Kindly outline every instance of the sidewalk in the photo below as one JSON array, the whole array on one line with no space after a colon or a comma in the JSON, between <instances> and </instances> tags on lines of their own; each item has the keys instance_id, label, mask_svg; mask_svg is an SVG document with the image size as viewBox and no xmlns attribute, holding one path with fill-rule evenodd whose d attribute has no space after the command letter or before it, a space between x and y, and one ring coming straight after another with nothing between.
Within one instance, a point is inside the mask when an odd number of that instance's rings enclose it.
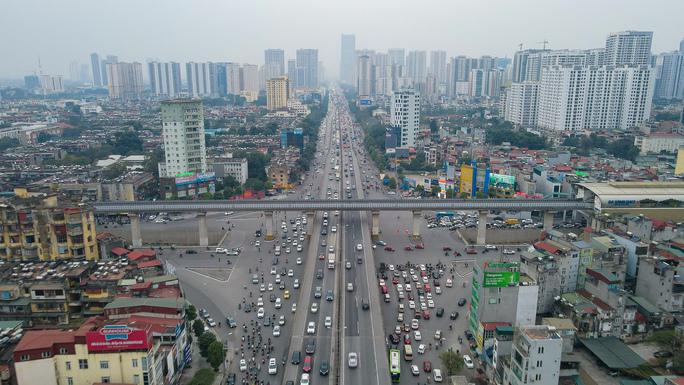
<instances>
[{"instance_id":1,"label":"sidewalk","mask_svg":"<svg viewBox=\"0 0 684 385\"><path fill-rule=\"evenodd\" d=\"M192 379L199 370L206 368L213 370L205 358L201 356L198 344L198 339L193 335L193 340L191 348L192 361L186 366L179 379L178 384L183 385L189 384ZM224 372L220 369L216 374L216 376L213 385L221 385L224 377Z\"/></svg>"}]
</instances>

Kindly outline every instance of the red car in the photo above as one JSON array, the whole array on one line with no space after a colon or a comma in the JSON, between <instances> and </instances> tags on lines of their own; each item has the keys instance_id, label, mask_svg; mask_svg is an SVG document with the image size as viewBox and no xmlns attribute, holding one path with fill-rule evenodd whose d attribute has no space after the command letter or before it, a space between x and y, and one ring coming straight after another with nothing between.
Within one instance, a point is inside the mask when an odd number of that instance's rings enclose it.
<instances>
[{"instance_id":1,"label":"red car","mask_svg":"<svg viewBox=\"0 0 684 385\"><path fill-rule=\"evenodd\" d=\"M407 251L412 251L413 249L412 247L407 245L407 246L404 247L404 250Z\"/></svg>"},{"instance_id":2,"label":"red car","mask_svg":"<svg viewBox=\"0 0 684 385\"><path fill-rule=\"evenodd\" d=\"M411 341L410 334L404 334L404 345L410 345L411 343Z\"/></svg>"},{"instance_id":3,"label":"red car","mask_svg":"<svg viewBox=\"0 0 684 385\"><path fill-rule=\"evenodd\" d=\"M311 372L313 365L313 360L312 356L308 355L306 356L305 357L304 362L302 370L306 373L307 373Z\"/></svg>"},{"instance_id":4,"label":"red car","mask_svg":"<svg viewBox=\"0 0 684 385\"><path fill-rule=\"evenodd\" d=\"M477 250L474 248L467 248L466 251L467 254L477 254Z\"/></svg>"},{"instance_id":5,"label":"red car","mask_svg":"<svg viewBox=\"0 0 684 385\"><path fill-rule=\"evenodd\" d=\"M387 294L388 292L388 291L387 287L383 285L384 286L381 286L382 295L383 294Z\"/></svg>"},{"instance_id":6,"label":"red car","mask_svg":"<svg viewBox=\"0 0 684 385\"><path fill-rule=\"evenodd\" d=\"M430 361L427 360L423 362L423 368L424 372L428 373L432 371L432 366Z\"/></svg>"},{"instance_id":7,"label":"red car","mask_svg":"<svg viewBox=\"0 0 684 385\"><path fill-rule=\"evenodd\" d=\"M427 310L423 310L422 313L422 318L426 320L429 320L430 318L430 312Z\"/></svg>"},{"instance_id":8,"label":"red car","mask_svg":"<svg viewBox=\"0 0 684 385\"><path fill-rule=\"evenodd\" d=\"M396 250L392 248L393 247L387 246L383 248L385 249L384 250L389 252L393 252Z\"/></svg>"},{"instance_id":9,"label":"red car","mask_svg":"<svg viewBox=\"0 0 684 385\"><path fill-rule=\"evenodd\" d=\"M425 248L423 243L419 243L415 245L415 248L418 249L423 249Z\"/></svg>"},{"instance_id":10,"label":"red car","mask_svg":"<svg viewBox=\"0 0 684 385\"><path fill-rule=\"evenodd\" d=\"M399 281L397 277L394 277L392 281L393 285L394 283L395 285L399 283Z\"/></svg>"},{"instance_id":11,"label":"red car","mask_svg":"<svg viewBox=\"0 0 684 385\"><path fill-rule=\"evenodd\" d=\"M427 292L431 292L431 286L429 284L425 284L424 287L425 291Z\"/></svg>"},{"instance_id":12,"label":"red car","mask_svg":"<svg viewBox=\"0 0 684 385\"><path fill-rule=\"evenodd\" d=\"M325 256L322 254L320 254L318 259L320 260L324 260Z\"/></svg>"}]
</instances>

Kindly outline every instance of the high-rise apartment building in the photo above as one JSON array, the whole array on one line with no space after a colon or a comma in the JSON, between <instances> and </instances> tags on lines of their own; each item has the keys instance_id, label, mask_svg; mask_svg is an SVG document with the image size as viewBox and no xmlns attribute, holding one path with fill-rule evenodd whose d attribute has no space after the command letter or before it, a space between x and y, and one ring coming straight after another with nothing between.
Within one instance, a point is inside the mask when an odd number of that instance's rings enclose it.
<instances>
[{"instance_id":1,"label":"high-rise apartment building","mask_svg":"<svg viewBox=\"0 0 684 385\"><path fill-rule=\"evenodd\" d=\"M503 71L496 69L472 69L469 78L470 85L469 90L469 96L474 97L499 97L503 76Z\"/></svg>"},{"instance_id":2,"label":"high-rise apartment building","mask_svg":"<svg viewBox=\"0 0 684 385\"><path fill-rule=\"evenodd\" d=\"M285 76L281 76L266 80L267 102L267 106L268 110L276 110L286 108L289 95L289 79Z\"/></svg>"},{"instance_id":3,"label":"high-rise apartment building","mask_svg":"<svg viewBox=\"0 0 684 385\"><path fill-rule=\"evenodd\" d=\"M397 128L400 134L398 140L399 147L415 147L420 124L420 95L415 90L407 89L406 90L396 91L392 94L391 103L391 125Z\"/></svg>"},{"instance_id":4,"label":"high-rise apartment building","mask_svg":"<svg viewBox=\"0 0 684 385\"><path fill-rule=\"evenodd\" d=\"M181 73L180 64L175 62L150 62L148 65L148 74L152 91L157 97L174 98L180 94L182 86L181 79Z\"/></svg>"},{"instance_id":5,"label":"high-rise apartment building","mask_svg":"<svg viewBox=\"0 0 684 385\"><path fill-rule=\"evenodd\" d=\"M93 52L90 56L92 73L93 81L93 85L97 87L101 87L102 86L101 63L99 54Z\"/></svg>"},{"instance_id":6,"label":"high-rise apartment building","mask_svg":"<svg viewBox=\"0 0 684 385\"><path fill-rule=\"evenodd\" d=\"M240 74L241 76L241 89L240 94L245 97L248 102L254 102L258 98L259 88L259 75L258 66L253 64L243 64Z\"/></svg>"},{"instance_id":7,"label":"high-rise apartment building","mask_svg":"<svg viewBox=\"0 0 684 385\"><path fill-rule=\"evenodd\" d=\"M684 53L676 51L664 53L657 56L655 61L656 79L656 83L654 95L655 99L680 99L684 98Z\"/></svg>"},{"instance_id":8,"label":"high-rise apartment building","mask_svg":"<svg viewBox=\"0 0 684 385\"><path fill-rule=\"evenodd\" d=\"M209 96L213 93L218 93L218 90L212 87L218 82L213 80L219 78L215 72L216 68L212 63L204 62L206 63L188 62L186 65L186 75L188 86L188 92L191 97L200 97Z\"/></svg>"},{"instance_id":9,"label":"high-rise apartment building","mask_svg":"<svg viewBox=\"0 0 684 385\"><path fill-rule=\"evenodd\" d=\"M354 84L354 76L356 71L355 67L356 63L356 56L355 52L356 48L355 41L355 34L342 34L341 37L340 69L340 79L343 83L350 84Z\"/></svg>"},{"instance_id":10,"label":"high-rise apartment building","mask_svg":"<svg viewBox=\"0 0 684 385\"><path fill-rule=\"evenodd\" d=\"M437 51L430 51L430 67L428 72L433 75L437 84L441 84L446 82L446 52L439 50Z\"/></svg>"},{"instance_id":11,"label":"high-rise apartment building","mask_svg":"<svg viewBox=\"0 0 684 385\"><path fill-rule=\"evenodd\" d=\"M390 48L392 49L388 49L388 54L390 58L390 64L392 65L405 66L405 50L402 48Z\"/></svg>"},{"instance_id":12,"label":"high-rise apartment building","mask_svg":"<svg viewBox=\"0 0 684 385\"><path fill-rule=\"evenodd\" d=\"M513 340L510 359L505 364L503 379L503 383L512 385L535 384L559 384L560 369L563 341L556 328L548 325L537 325L535 326L521 326L516 329Z\"/></svg>"},{"instance_id":13,"label":"high-rise apartment building","mask_svg":"<svg viewBox=\"0 0 684 385\"><path fill-rule=\"evenodd\" d=\"M135 62L131 63L121 62L107 64L107 70L109 94L110 98L123 101L140 99L144 88L143 81L142 67L141 63Z\"/></svg>"},{"instance_id":14,"label":"high-rise apartment building","mask_svg":"<svg viewBox=\"0 0 684 385\"><path fill-rule=\"evenodd\" d=\"M357 70L357 92L359 100L370 100L371 98L372 87L371 86L371 74L373 66L372 65L370 56L366 55L362 55L358 57L356 66Z\"/></svg>"},{"instance_id":15,"label":"high-rise apartment building","mask_svg":"<svg viewBox=\"0 0 684 385\"><path fill-rule=\"evenodd\" d=\"M537 124L537 112L539 85L538 82L525 81L523 82L512 83L510 87L507 91L504 103L503 113L504 119L518 125L528 128L534 128Z\"/></svg>"},{"instance_id":16,"label":"high-rise apartment building","mask_svg":"<svg viewBox=\"0 0 684 385\"><path fill-rule=\"evenodd\" d=\"M206 173L206 156L203 109L201 100L187 99L178 99L161 102L161 112L165 157L165 162L159 164L159 171L160 177L173 177L185 173Z\"/></svg>"},{"instance_id":17,"label":"high-rise apartment building","mask_svg":"<svg viewBox=\"0 0 684 385\"><path fill-rule=\"evenodd\" d=\"M285 75L285 68L284 49L266 49L264 52L264 63L265 79L267 80L274 77L279 76Z\"/></svg>"},{"instance_id":18,"label":"high-rise apartment building","mask_svg":"<svg viewBox=\"0 0 684 385\"><path fill-rule=\"evenodd\" d=\"M622 31L609 34L606 40L605 47L605 55L603 65L648 65L651 61L651 49L653 32L647 31Z\"/></svg>"},{"instance_id":19,"label":"high-rise apartment building","mask_svg":"<svg viewBox=\"0 0 684 385\"><path fill-rule=\"evenodd\" d=\"M537 126L545 129L568 132L587 129L594 130L630 129L641 124L649 118L655 80L655 71L647 66L624 66L620 67L606 66L553 66L543 68L539 88Z\"/></svg>"},{"instance_id":20,"label":"high-rise apartment building","mask_svg":"<svg viewBox=\"0 0 684 385\"><path fill-rule=\"evenodd\" d=\"M118 56L114 55L108 55L107 54L106 59L102 60L100 64L101 66L101 75L102 83L103 87L108 85L109 76L108 78L107 65L109 64L113 64L118 63Z\"/></svg>"},{"instance_id":21,"label":"high-rise apartment building","mask_svg":"<svg viewBox=\"0 0 684 385\"><path fill-rule=\"evenodd\" d=\"M240 75L241 69L239 63L226 63L227 90L228 94L239 95L241 91L241 79Z\"/></svg>"},{"instance_id":22,"label":"high-rise apartment building","mask_svg":"<svg viewBox=\"0 0 684 385\"><path fill-rule=\"evenodd\" d=\"M79 63L76 61L71 61L69 65L69 72L70 80L72 81L79 82L80 80Z\"/></svg>"},{"instance_id":23,"label":"high-rise apartment building","mask_svg":"<svg viewBox=\"0 0 684 385\"><path fill-rule=\"evenodd\" d=\"M409 51L406 60L406 64L408 73L408 77L412 79L414 83L424 83L427 73L427 55L425 51Z\"/></svg>"},{"instance_id":24,"label":"high-rise apartment building","mask_svg":"<svg viewBox=\"0 0 684 385\"><path fill-rule=\"evenodd\" d=\"M296 77L297 75L297 67L296 60L292 59L289 59L287 63L287 75L289 83L290 90L294 89L296 85L297 81Z\"/></svg>"},{"instance_id":25,"label":"high-rise apartment building","mask_svg":"<svg viewBox=\"0 0 684 385\"><path fill-rule=\"evenodd\" d=\"M54 93L64 92L63 79L61 75L40 75L40 82L41 90L44 95Z\"/></svg>"},{"instance_id":26,"label":"high-rise apartment building","mask_svg":"<svg viewBox=\"0 0 684 385\"><path fill-rule=\"evenodd\" d=\"M297 88L304 89L317 89L319 77L318 70L318 49L298 49L296 52L297 79L296 80Z\"/></svg>"}]
</instances>

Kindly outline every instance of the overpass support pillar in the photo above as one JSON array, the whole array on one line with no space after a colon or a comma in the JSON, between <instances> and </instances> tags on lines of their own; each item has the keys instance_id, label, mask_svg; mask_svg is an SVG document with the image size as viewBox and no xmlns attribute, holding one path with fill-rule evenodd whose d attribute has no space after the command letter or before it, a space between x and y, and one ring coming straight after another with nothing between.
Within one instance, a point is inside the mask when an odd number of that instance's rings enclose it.
<instances>
[{"instance_id":1,"label":"overpass support pillar","mask_svg":"<svg viewBox=\"0 0 684 385\"><path fill-rule=\"evenodd\" d=\"M273 211L266 211L264 212L265 222L266 232L265 236L265 240L270 241L274 239L274 226Z\"/></svg>"},{"instance_id":2,"label":"overpass support pillar","mask_svg":"<svg viewBox=\"0 0 684 385\"><path fill-rule=\"evenodd\" d=\"M307 226L307 234L312 237L314 230L314 222L315 212L313 211L308 211L306 212Z\"/></svg>"},{"instance_id":3,"label":"overpass support pillar","mask_svg":"<svg viewBox=\"0 0 684 385\"><path fill-rule=\"evenodd\" d=\"M478 245L482 245L486 244L486 234L487 216L489 212L488 210L479 210L479 218L477 232L477 237L476 242Z\"/></svg>"},{"instance_id":4,"label":"overpass support pillar","mask_svg":"<svg viewBox=\"0 0 684 385\"><path fill-rule=\"evenodd\" d=\"M380 211L378 210L372 210L371 213L372 218L371 233L372 237L379 237L380 231Z\"/></svg>"},{"instance_id":5,"label":"overpass support pillar","mask_svg":"<svg viewBox=\"0 0 684 385\"><path fill-rule=\"evenodd\" d=\"M133 248L142 248L142 238L140 224L140 218L138 214L129 214L130 223L131 231L131 240Z\"/></svg>"},{"instance_id":6,"label":"overpass support pillar","mask_svg":"<svg viewBox=\"0 0 684 385\"><path fill-rule=\"evenodd\" d=\"M416 238L420 237L420 233L421 217L422 212L419 210L413 210L412 213L412 235L415 239Z\"/></svg>"},{"instance_id":7,"label":"overpass support pillar","mask_svg":"<svg viewBox=\"0 0 684 385\"><path fill-rule=\"evenodd\" d=\"M206 212L201 212L197 214L198 223L199 241L199 246L208 246L208 234Z\"/></svg>"},{"instance_id":8,"label":"overpass support pillar","mask_svg":"<svg viewBox=\"0 0 684 385\"><path fill-rule=\"evenodd\" d=\"M553 227L554 217L555 211L544 211L543 214L543 230L547 232L551 230Z\"/></svg>"}]
</instances>

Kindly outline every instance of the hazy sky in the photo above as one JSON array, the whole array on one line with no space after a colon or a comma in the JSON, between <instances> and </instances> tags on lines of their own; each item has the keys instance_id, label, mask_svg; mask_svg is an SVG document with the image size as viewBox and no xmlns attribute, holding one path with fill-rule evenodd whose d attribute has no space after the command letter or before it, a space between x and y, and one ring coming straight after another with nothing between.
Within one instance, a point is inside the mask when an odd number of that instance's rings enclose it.
<instances>
[{"instance_id":1,"label":"hazy sky","mask_svg":"<svg viewBox=\"0 0 684 385\"><path fill-rule=\"evenodd\" d=\"M39 57L44 73L68 75L69 61L89 63L89 53L116 54L121 61L146 61L149 57L165 61L232 61L262 64L264 48L285 48L286 58L294 58L296 48L317 48L328 75L338 75L340 33L356 33L356 47L383 50L392 47L411 49L444 49L449 54L512 56L520 42L526 47L539 47L542 40L548 39L550 48L590 48L603 46L605 37L609 32L629 29L654 31L653 53L674 50L684 36L684 0L388 0L0 0L0 78L19 77L36 71Z\"/></svg>"}]
</instances>

